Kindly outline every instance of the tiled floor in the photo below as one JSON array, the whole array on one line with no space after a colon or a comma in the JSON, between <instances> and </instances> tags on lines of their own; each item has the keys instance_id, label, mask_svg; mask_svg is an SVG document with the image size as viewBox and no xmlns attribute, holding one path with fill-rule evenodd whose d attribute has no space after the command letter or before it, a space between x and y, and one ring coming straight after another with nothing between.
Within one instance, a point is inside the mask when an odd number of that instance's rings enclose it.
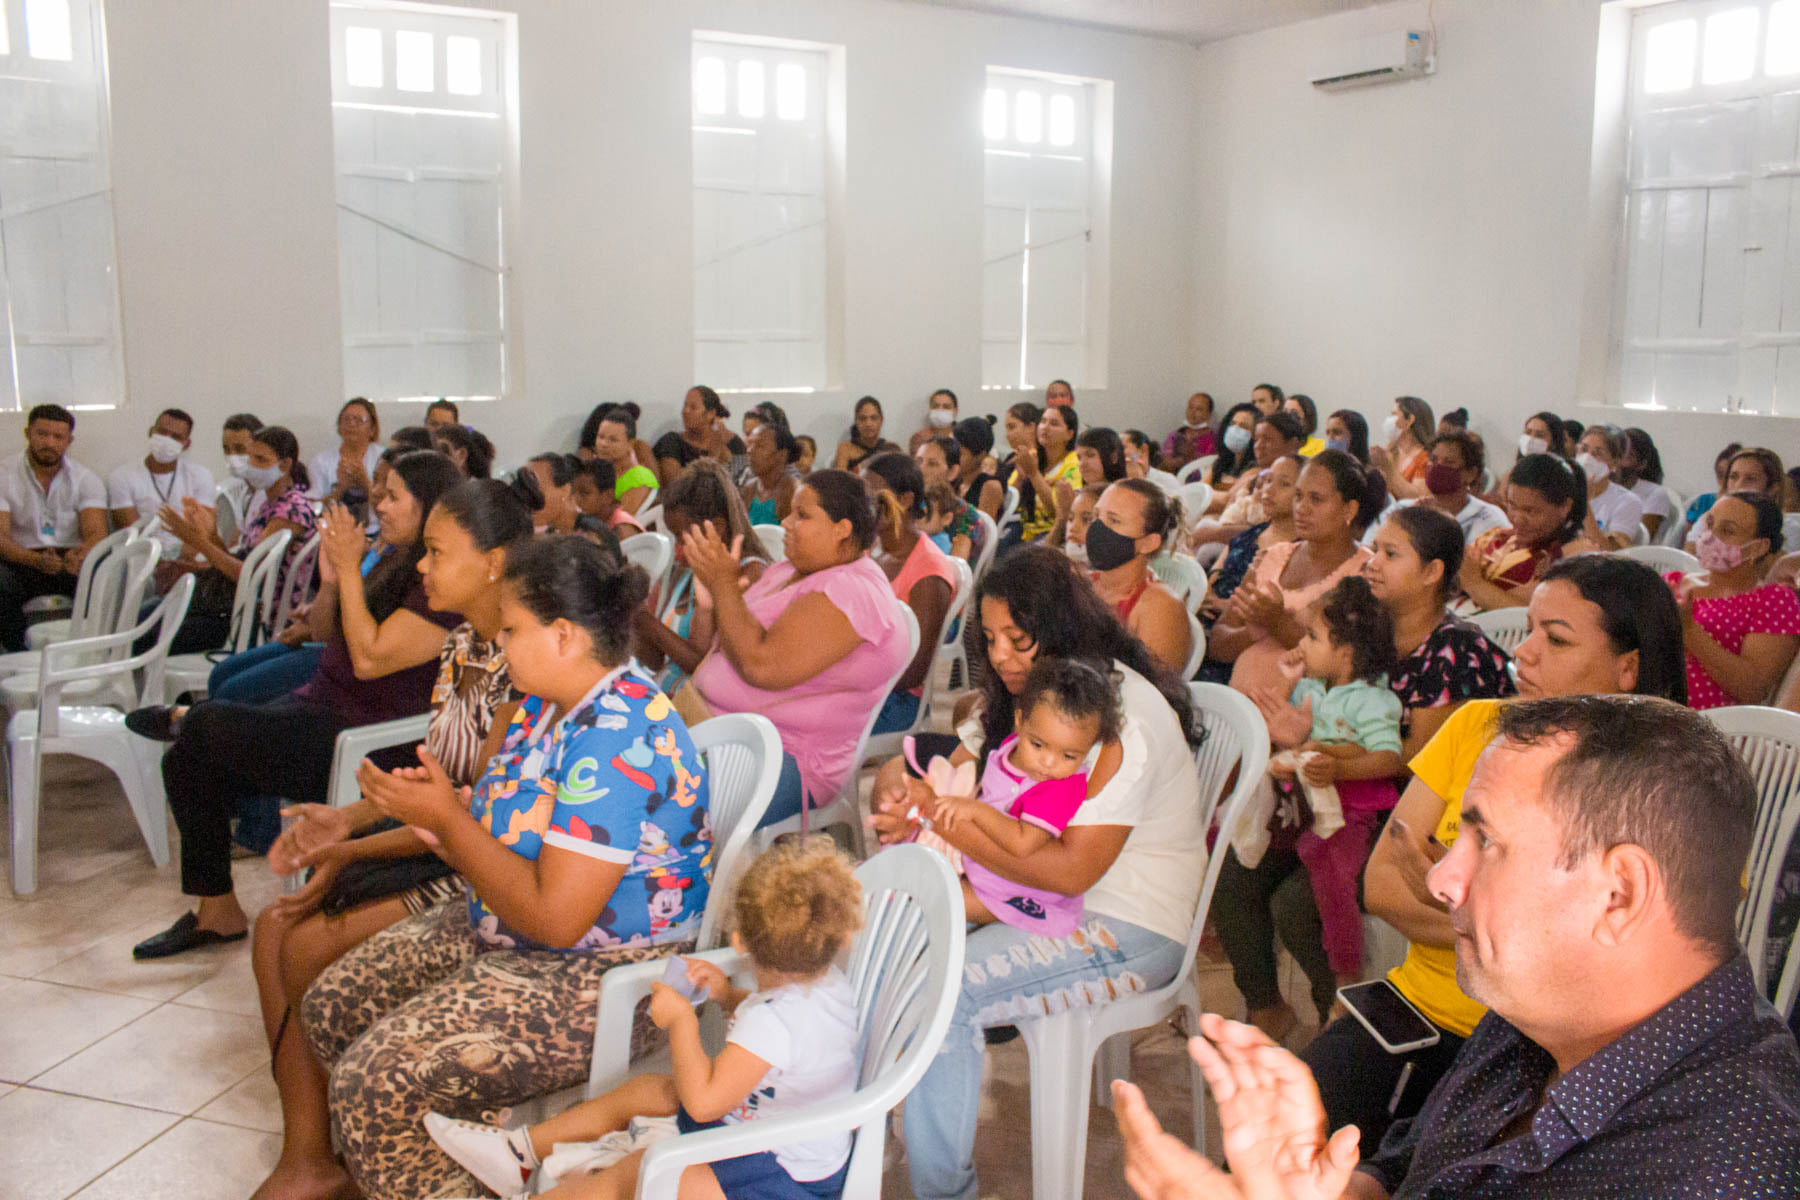
<instances>
[{"instance_id":1,"label":"tiled floor","mask_svg":"<svg viewBox=\"0 0 1800 1200\"><path fill-rule=\"evenodd\" d=\"M280 1122L251 976L247 943L184 955L164 963L134 963L129 948L185 911L174 866L153 868L115 782L102 768L76 760L51 759L40 836L39 891L26 899L0 891L0 1195L12 1200L161 1200L242 1200L264 1176L278 1154ZM1028 1064L1022 1041L992 1051L977 1151L984 1195L1020 1200L1030 1195ZM1167 1128L1185 1130L1191 1120L1184 1045L1164 1026L1137 1035L1133 1071ZM1093 1110L1085 1187L1089 1197L1125 1197L1118 1137L1109 1111ZM235 865L239 895L252 913L273 897L278 887L261 859ZM1211 1006L1235 1015L1241 1007L1226 970L1202 963L1203 994ZM887 1175L884 1194L897 1199L908 1194L903 1166Z\"/></svg>"}]
</instances>

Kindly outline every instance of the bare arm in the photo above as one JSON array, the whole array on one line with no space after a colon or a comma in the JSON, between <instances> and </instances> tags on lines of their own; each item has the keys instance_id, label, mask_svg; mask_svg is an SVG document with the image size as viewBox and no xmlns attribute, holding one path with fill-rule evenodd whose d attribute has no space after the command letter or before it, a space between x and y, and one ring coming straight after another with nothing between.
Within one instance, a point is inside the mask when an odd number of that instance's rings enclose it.
<instances>
[{"instance_id":1,"label":"bare arm","mask_svg":"<svg viewBox=\"0 0 1800 1200\"><path fill-rule=\"evenodd\" d=\"M629 512L635 514L650 495L651 489L646 486L640 486L629 489L619 500L619 504Z\"/></svg>"},{"instance_id":2,"label":"bare arm","mask_svg":"<svg viewBox=\"0 0 1800 1200\"><path fill-rule=\"evenodd\" d=\"M1005 495L1005 485L996 479L985 483L978 497L977 506L997 522L1004 507Z\"/></svg>"},{"instance_id":3,"label":"bare arm","mask_svg":"<svg viewBox=\"0 0 1800 1200\"><path fill-rule=\"evenodd\" d=\"M1150 650L1153 656L1178 675L1186 664L1193 645L1192 632L1186 608L1173 594L1159 584L1153 584L1132 611L1128 629Z\"/></svg>"},{"instance_id":4,"label":"bare arm","mask_svg":"<svg viewBox=\"0 0 1800 1200\"><path fill-rule=\"evenodd\" d=\"M937 806L937 827L940 831L965 821L971 823L1005 853L1024 858L1038 852L1055 837L1044 828L1009 816L978 799L942 801Z\"/></svg>"},{"instance_id":5,"label":"bare arm","mask_svg":"<svg viewBox=\"0 0 1800 1200\"><path fill-rule=\"evenodd\" d=\"M1417 755L1449 718L1466 701L1457 701L1430 708L1416 708L1408 710L1409 718L1408 732L1403 739L1401 756L1408 763Z\"/></svg>"},{"instance_id":6,"label":"bare arm","mask_svg":"<svg viewBox=\"0 0 1800 1200\"><path fill-rule=\"evenodd\" d=\"M0 559L52 574L61 568L61 556L56 550L42 548L27 548L18 543L11 534L10 510L0 510Z\"/></svg>"},{"instance_id":7,"label":"bare arm","mask_svg":"<svg viewBox=\"0 0 1800 1200\"><path fill-rule=\"evenodd\" d=\"M895 690L908 691L921 686L932 668L943 632L944 619L947 614L951 597L951 586L939 577L920 579L909 592L908 605L914 612L921 632L920 643L914 658L900 678Z\"/></svg>"},{"instance_id":8,"label":"bare arm","mask_svg":"<svg viewBox=\"0 0 1800 1200\"><path fill-rule=\"evenodd\" d=\"M1692 618L1691 611L1683 606L1683 644L1714 680L1741 704L1755 705L1764 703L1770 692L1782 679L1800 647L1800 636L1754 633L1744 636L1741 654L1732 654Z\"/></svg>"},{"instance_id":9,"label":"bare arm","mask_svg":"<svg viewBox=\"0 0 1800 1200\"><path fill-rule=\"evenodd\" d=\"M821 592L810 593L795 600L767 630L753 617L739 592L729 587L723 594L715 593L714 619L718 623L720 647L747 684L768 690L791 688L813 678L852 653L863 641L844 614Z\"/></svg>"},{"instance_id":10,"label":"bare arm","mask_svg":"<svg viewBox=\"0 0 1800 1200\"><path fill-rule=\"evenodd\" d=\"M1376 842L1365 871L1365 901L1368 912L1385 919L1411 941L1446 948L1455 943L1446 908L1423 888L1423 873L1432 860L1425 839L1442 818L1447 802L1421 780L1414 778L1403 794L1386 829Z\"/></svg>"}]
</instances>

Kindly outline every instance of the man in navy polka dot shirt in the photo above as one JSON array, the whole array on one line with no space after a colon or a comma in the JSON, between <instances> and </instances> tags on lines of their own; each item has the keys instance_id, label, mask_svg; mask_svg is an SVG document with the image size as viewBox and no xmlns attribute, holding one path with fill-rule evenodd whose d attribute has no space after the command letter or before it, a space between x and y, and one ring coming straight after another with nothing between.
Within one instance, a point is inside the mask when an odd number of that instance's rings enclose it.
<instances>
[{"instance_id":1,"label":"man in navy polka dot shirt","mask_svg":"<svg viewBox=\"0 0 1800 1200\"><path fill-rule=\"evenodd\" d=\"M1786 1026L1757 991L1735 934L1735 916L1756 813L1756 787L1730 744L1702 716L1664 701L1632 696L1583 696L1508 704L1463 796L1462 835L1428 878L1455 928L1458 984L1490 1009L1414 1120L1396 1125L1373 1156L1360 1161L1354 1126L1327 1137L1323 1107L1306 1066L1251 1027L1208 1015L1191 1047L1219 1105L1229 1176L1159 1129L1134 1086L1115 1084L1129 1185L1146 1200L1408 1200L1782 1198L1800 1197L1800 1055Z\"/></svg>"}]
</instances>

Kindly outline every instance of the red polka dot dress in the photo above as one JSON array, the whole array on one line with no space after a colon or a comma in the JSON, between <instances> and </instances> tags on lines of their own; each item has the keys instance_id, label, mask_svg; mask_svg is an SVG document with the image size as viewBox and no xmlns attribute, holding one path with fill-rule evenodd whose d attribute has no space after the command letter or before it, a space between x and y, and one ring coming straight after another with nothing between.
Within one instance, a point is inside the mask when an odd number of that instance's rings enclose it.
<instances>
[{"instance_id":1,"label":"red polka dot dress","mask_svg":"<svg viewBox=\"0 0 1800 1200\"><path fill-rule=\"evenodd\" d=\"M1731 654L1741 654L1744 640L1750 634L1800 636L1800 598L1790 586L1769 584L1732 597L1696 598L1693 609L1695 622ZM1690 650L1685 655L1690 707L1698 710L1744 703L1714 680ZM1672 586L1678 588L1683 578L1682 572L1671 572L1665 577ZM1762 703L1760 696L1749 703Z\"/></svg>"}]
</instances>

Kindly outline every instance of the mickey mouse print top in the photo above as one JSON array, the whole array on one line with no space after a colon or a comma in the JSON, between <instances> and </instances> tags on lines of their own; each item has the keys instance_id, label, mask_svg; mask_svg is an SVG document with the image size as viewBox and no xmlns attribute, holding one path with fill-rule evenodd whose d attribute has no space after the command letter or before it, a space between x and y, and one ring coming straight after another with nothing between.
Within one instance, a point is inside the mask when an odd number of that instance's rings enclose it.
<instances>
[{"instance_id":1,"label":"mickey mouse print top","mask_svg":"<svg viewBox=\"0 0 1800 1200\"><path fill-rule=\"evenodd\" d=\"M536 861L545 845L626 866L624 875L593 928L568 951L581 952L620 946L654 946L692 939L706 905L713 862L705 769L686 726L668 699L634 661L607 674L568 714L559 716L551 703L533 694L521 703L501 746L471 794L471 813L497 841L525 859ZM469 916L477 935L495 947L549 949L510 928L471 890Z\"/></svg>"}]
</instances>

